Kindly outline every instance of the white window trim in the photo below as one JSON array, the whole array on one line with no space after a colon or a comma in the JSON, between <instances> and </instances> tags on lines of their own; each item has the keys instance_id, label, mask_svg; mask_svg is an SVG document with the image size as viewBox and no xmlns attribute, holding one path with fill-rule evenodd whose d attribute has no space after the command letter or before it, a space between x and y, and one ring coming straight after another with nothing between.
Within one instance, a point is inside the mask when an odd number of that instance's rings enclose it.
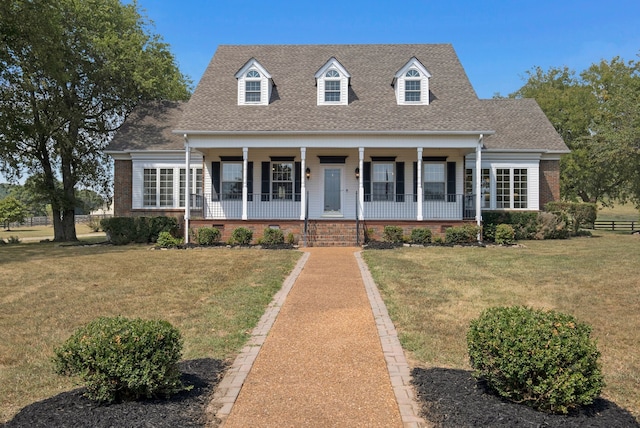
<instances>
[{"instance_id":1,"label":"white window trim","mask_svg":"<svg viewBox=\"0 0 640 428\"><path fill-rule=\"evenodd\" d=\"M142 163L133 162L132 167L132 195L131 206L133 210L171 210L184 209L184 207L180 202L180 173L185 164L154 162L146 162ZM167 169L172 171L172 204L168 206L160 206L160 170ZM156 196L154 205L145 205L144 196L144 171L148 169L154 170L156 177ZM191 187L195 190L194 194L203 193L204 189L195 189L195 170L202 169L203 182L205 172L202 163L193 162L191 165ZM200 208L195 206L191 208Z\"/></svg>"}]
</instances>

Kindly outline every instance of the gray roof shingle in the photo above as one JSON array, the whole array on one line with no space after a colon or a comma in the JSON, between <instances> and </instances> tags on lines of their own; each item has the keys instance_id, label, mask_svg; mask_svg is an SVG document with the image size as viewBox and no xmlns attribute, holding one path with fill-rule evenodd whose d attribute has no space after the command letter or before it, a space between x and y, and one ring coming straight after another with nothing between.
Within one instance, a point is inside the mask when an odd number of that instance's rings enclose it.
<instances>
[{"instance_id":1,"label":"gray roof shingle","mask_svg":"<svg viewBox=\"0 0 640 428\"><path fill-rule=\"evenodd\" d=\"M479 100L450 44L432 44L428 45L298 45L220 46L189 102L156 102L138 106L114 137L107 150L181 150L184 146L182 132L226 133L245 132L442 132L472 132L495 131L483 140L488 150L531 150L547 152L568 152L567 147L535 101L531 99ZM397 105L392 84L395 73L415 56L431 72L430 87L432 101L429 106ZM276 86L269 106L238 106L236 72L253 57L271 73ZM352 74L349 106L317 106L314 73L333 56Z\"/></svg>"},{"instance_id":2,"label":"gray roof shingle","mask_svg":"<svg viewBox=\"0 0 640 428\"><path fill-rule=\"evenodd\" d=\"M384 131L426 131L447 132L489 130L490 126L480 103L452 46L448 44L422 44L418 45L284 45L220 46L214 56L197 87L178 126L179 131L251 132ZM395 73L412 58L416 57L431 73L430 86L432 102L427 106L398 106L392 84ZM271 75L276 86L269 106L238 106L236 73L250 58L255 58ZM316 88L314 74L333 56L351 73L349 106L316 106Z\"/></svg>"}]
</instances>

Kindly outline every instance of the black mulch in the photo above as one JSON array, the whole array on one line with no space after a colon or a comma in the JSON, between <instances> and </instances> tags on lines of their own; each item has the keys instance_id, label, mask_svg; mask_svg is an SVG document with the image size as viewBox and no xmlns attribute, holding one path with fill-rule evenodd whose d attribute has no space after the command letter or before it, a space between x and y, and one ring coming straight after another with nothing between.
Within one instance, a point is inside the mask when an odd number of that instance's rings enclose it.
<instances>
[{"instance_id":1,"label":"black mulch","mask_svg":"<svg viewBox=\"0 0 640 428\"><path fill-rule=\"evenodd\" d=\"M99 405L82 396L83 389L77 389L27 406L3 427L56 428L104 428L108 427L129 428L173 428L204 427L206 420L205 412L213 391L227 366L221 360L201 359L181 362L182 379L185 384L194 386L193 390L183 392L168 399L157 399L106 405ZM597 427L608 428L640 426L630 413L607 400L599 399L592 405L568 416L541 413L525 406L507 402L487 392L467 371L437 368L429 369L415 368L412 373L414 385L425 412L424 418L441 428L490 427L558 427L569 428Z\"/></svg>"},{"instance_id":2,"label":"black mulch","mask_svg":"<svg viewBox=\"0 0 640 428\"><path fill-rule=\"evenodd\" d=\"M206 421L205 411L215 387L218 383L226 367L224 362L212 359L200 359L180 362L179 367L182 373L181 379L185 385L193 385L193 389L179 393L167 399L154 399L105 405L98 404L84 397L82 388L60 394L51 398L32 404L22 409L13 419L2 427L9 428L25 427L34 428L78 428L82 427L101 428L134 428L172 428L203 427Z\"/></svg>"},{"instance_id":3,"label":"black mulch","mask_svg":"<svg viewBox=\"0 0 640 428\"><path fill-rule=\"evenodd\" d=\"M423 406L424 417L441 428L492 427L554 427L571 428L600 427L604 428L625 427L640 427L640 425L631 414L614 403L600 398L595 400L593 404L568 415L552 415L536 411L526 406L508 402L488 392L482 384L477 382L468 371L439 368L424 369L415 367L412 372L413 380L419 399Z\"/></svg>"}]
</instances>

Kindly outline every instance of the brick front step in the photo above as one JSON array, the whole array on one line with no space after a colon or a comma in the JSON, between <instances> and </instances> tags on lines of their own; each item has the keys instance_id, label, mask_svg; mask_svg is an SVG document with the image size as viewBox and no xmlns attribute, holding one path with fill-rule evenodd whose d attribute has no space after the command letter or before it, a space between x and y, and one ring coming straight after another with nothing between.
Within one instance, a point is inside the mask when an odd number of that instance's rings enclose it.
<instances>
[{"instance_id":1,"label":"brick front step","mask_svg":"<svg viewBox=\"0 0 640 428\"><path fill-rule=\"evenodd\" d=\"M356 222L340 222L310 221L308 229L307 245L315 247L340 246L356 246L357 238Z\"/></svg>"}]
</instances>

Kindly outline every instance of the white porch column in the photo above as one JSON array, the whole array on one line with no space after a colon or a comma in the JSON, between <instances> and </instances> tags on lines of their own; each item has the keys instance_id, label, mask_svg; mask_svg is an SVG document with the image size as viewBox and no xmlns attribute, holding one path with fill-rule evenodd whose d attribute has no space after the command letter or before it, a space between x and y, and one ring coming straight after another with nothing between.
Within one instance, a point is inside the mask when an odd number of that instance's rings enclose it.
<instances>
[{"instance_id":1,"label":"white porch column","mask_svg":"<svg viewBox=\"0 0 640 428\"><path fill-rule=\"evenodd\" d=\"M187 134L184 134L185 146L185 213L184 217L185 223L184 244L189 244L190 213L190 204L191 200L190 185L190 147L188 139Z\"/></svg>"},{"instance_id":2,"label":"white porch column","mask_svg":"<svg viewBox=\"0 0 640 428\"><path fill-rule=\"evenodd\" d=\"M242 220L248 220L248 187L247 180L248 158L248 147L243 147L243 173L242 196Z\"/></svg>"},{"instance_id":3,"label":"white porch column","mask_svg":"<svg viewBox=\"0 0 640 428\"><path fill-rule=\"evenodd\" d=\"M483 134L480 135L476 149L476 157L475 180L476 184L475 189L475 196L476 214L475 214L477 226L480 227L482 222L481 206L482 198L482 167L481 152L483 144ZM482 240L481 231L479 231L477 239L479 243Z\"/></svg>"},{"instance_id":4,"label":"white porch column","mask_svg":"<svg viewBox=\"0 0 640 428\"><path fill-rule=\"evenodd\" d=\"M363 170L364 164L364 147L359 147L359 162L358 167L360 172L359 176L358 195L358 204L357 215L359 220L364 220L364 168Z\"/></svg>"},{"instance_id":5,"label":"white porch column","mask_svg":"<svg viewBox=\"0 0 640 428\"><path fill-rule=\"evenodd\" d=\"M300 210L300 220L305 220L306 216L306 150L305 146L300 148L301 158L301 172L300 170L301 178L301 192L300 201L301 205Z\"/></svg>"},{"instance_id":6,"label":"white porch column","mask_svg":"<svg viewBox=\"0 0 640 428\"><path fill-rule=\"evenodd\" d=\"M421 222L424 218L423 211L423 197L422 170L423 147L417 147L417 178L416 176L417 183L417 220Z\"/></svg>"}]
</instances>

